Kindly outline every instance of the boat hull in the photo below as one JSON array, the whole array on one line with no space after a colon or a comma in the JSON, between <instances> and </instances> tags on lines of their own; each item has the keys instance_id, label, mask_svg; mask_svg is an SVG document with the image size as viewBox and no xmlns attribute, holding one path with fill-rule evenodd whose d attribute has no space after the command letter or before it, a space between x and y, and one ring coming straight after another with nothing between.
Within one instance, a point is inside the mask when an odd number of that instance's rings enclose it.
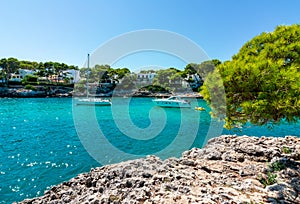
<instances>
[{"instance_id":1,"label":"boat hull","mask_svg":"<svg viewBox=\"0 0 300 204\"><path fill-rule=\"evenodd\" d=\"M89 98L87 99L79 99L76 101L76 105L83 105L98 106L111 106L111 101L107 100L100 99L94 98Z\"/></svg>"},{"instance_id":2,"label":"boat hull","mask_svg":"<svg viewBox=\"0 0 300 204\"><path fill-rule=\"evenodd\" d=\"M166 99L156 99L152 100L155 104L156 105L161 107L174 108L191 108L191 106L189 102L185 100L177 99L171 100L173 99L170 98Z\"/></svg>"},{"instance_id":3,"label":"boat hull","mask_svg":"<svg viewBox=\"0 0 300 204\"><path fill-rule=\"evenodd\" d=\"M175 108L190 108L192 107L188 104L185 104L173 102L166 102L158 101L154 101L154 103L158 106L162 107Z\"/></svg>"}]
</instances>

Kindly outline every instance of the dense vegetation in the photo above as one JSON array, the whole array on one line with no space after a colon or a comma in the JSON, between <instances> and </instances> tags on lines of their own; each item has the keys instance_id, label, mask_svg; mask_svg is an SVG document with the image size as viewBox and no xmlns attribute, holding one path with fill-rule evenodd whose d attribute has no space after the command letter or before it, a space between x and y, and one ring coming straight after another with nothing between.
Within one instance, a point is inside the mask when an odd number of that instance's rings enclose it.
<instances>
[{"instance_id":1,"label":"dense vegetation","mask_svg":"<svg viewBox=\"0 0 300 204\"><path fill-rule=\"evenodd\" d=\"M266 33L265 32L255 37L244 45L237 54L233 56L231 60L218 65L216 70L211 74L209 74L203 88L202 93L208 102L213 103L211 95L219 90L221 96L220 80L224 83L226 100L226 107L222 107L221 103L212 104L214 115L223 116L226 110L226 123L225 127L230 128L244 124L249 121L253 124L262 125L268 124L270 125L277 124L284 120L288 122L296 122L300 117L300 25L292 25L290 26L278 26L274 32ZM221 79L217 80L219 75Z\"/></svg>"},{"instance_id":2,"label":"dense vegetation","mask_svg":"<svg viewBox=\"0 0 300 204\"><path fill-rule=\"evenodd\" d=\"M89 82L101 82L103 83L108 82L112 82L108 80L110 80L113 79L117 81L120 81L125 75L130 74L130 70L127 68L115 68L117 69L112 68L108 65L95 65L95 67L93 68L81 68L80 70L80 74L82 78L84 78L88 79Z\"/></svg>"},{"instance_id":3,"label":"dense vegetation","mask_svg":"<svg viewBox=\"0 0 300 204\"><path fill-rule=\"evenodd\" d=\"M87 79L88 82L111 83L115 82L118 83L122 81L121 88L128 89L141 88L134 85L137 80L137 75L134 73L130 73L129 68L113 68L108 65L96 65L92 68L79 68L76 66L55 62L35 62L20 60L13 58L4 58L0 60L0 80L8 82L9 76L14 73L18 74L19 69L33 70L36 72L32 75L27 75L22 81L23 85L29 84L34 85L48 85L49 83L53 85L62 85L62 83L47 80L52 76L59 76L59 78L64 80L67 85L71 79L67 78L65 71L71 69L80 70L81 81L79 83L77 87L83 87ZM191 84L195 84L197 85L191 88L196 92L203 83L203 79L208 72L221 62L217 60L213 60L197 64L193 63L189 64L182 71L176 68L172 68L156 71L156 75L153 81L153 86L142 86L143 89L153 92L157 92L161 90L158 86L162 86L162 90L175 91L182 91L188 87L182 87L182 82L185 81ZM145 70L140 72L145 74L148 73L155 72L154 70ZM191 76L198 73L199 78L195 81ZM11 80L10 84L20 84ZM44 81L40 81L43 76L46 80Z\"/></svg>"},{"instance_id":4,"label":"dense vegetation","mask_svg":"<svg viewBox=\"0 0 300 204\"><path fill-rule=\"evenodd\" d=\"M55 62L44 62L46 63L40 62L22 61L17 60L19 59L13 58L2 58L0 61L0 67L2 68L0 71L0 79L4 78L7 82L8 81L9 75L13 73L18 73L18 70L21 69L34 70L36 71L35 75L38 77L48 77L52 75L56 75L64 77L65 73L63 73L64 71L73 69L78 71L78 67L73 65L68 65L63 63ZM28 78L23 81L26 82L32 82L32 79L33 81L35 77L33 76L29 76Z\"/></svg>"},{"instance_id":5,"label":"dense vegetation","mask_svg":"<svg viewBox=\"0 0 300 204\"><path fill-rule=\"evenodd\" d=\"M212 72L215 68L215 66L219 65L221 62L216 59L212 59L214 60L205 61L199 64L193 63L187 64L183 71L175 68L171 68L162 70L159 70L155 73L157 74L155 78L153 80L153 85L160 86L161 86L165 89L171 91L182 91L186 90L187 87L182 87L181 81L185 81L190 84L193 91L197 91L201 85L202 85L204 80L208 73ZM192 78L193 75L197 75L199 79L195 78ZM194 88L192 85L193 84L197 85Z\"/></svg>"},{"instance_id":6,"label":"dense vegetation","mask_svg":"<svg viewBox=\"0 0 300 204\"><path fill-rule=\"evenodd\" d=\"M140 89L146 91L155 92L168 91L173 92L180 91L184 91L188 88L182 86L182 82L185 81L190 84L197 84L197 86L191 88L195 91L198 91L199 87L203 84L203 79L205 75L209 72L214 69L215 65L222 63L218 60L213 60L211 61L207 61L200 64L191 63L185 66L184 70L180 70L176 68L172 68L164 69L156 71L152 70L143 70L138 73L144 74L151 73L156 73L151 85L149 80L146 84L141 83L140 86L136 83L138 81L137 77L137 73L131 73L128 68L113 68L108 65L96 65L92 68L80 68L80 74L82 79L77 87L83 88L84 83L88 80L88 82L112 83L113 80L117 83L122 82L118 86L119 89L129 90L130 89ZM192 75L198 75L198 79L195 81L192 77ZM202 75L197 74L201 73Z\"/></svg>"},{"instance_id":7,"label":"dense vegetation","mask_svg":"<svg viewBox=\"0 0 300 204\"><path fill-rule=\"evenodd\" d=\"M18 69L22 69L35 70L39 71L40 75L44 75L48 72L52 72L49 74L57 73L61 72L61 71L73 69L78 69L78 67L73 65L68 65L63 63L55 62L44 62L46 63L41 62L21 61L15 58L11 58L5 59L7 58L2 58L0 61L0 67L7 73L14 73L18 71Z\"/></svg>"}]
</instances>

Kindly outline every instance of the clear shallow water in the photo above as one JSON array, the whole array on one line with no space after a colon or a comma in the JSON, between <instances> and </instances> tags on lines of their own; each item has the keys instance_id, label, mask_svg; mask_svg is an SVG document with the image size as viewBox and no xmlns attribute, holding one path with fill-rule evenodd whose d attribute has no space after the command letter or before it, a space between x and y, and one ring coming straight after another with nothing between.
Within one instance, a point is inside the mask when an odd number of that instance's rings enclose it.
<instances>
[{"instance_id":1,"label":"clear shallow water","mask_svg":"<svg viewBox=\"0 0 300 204\"><path fill-rule=\"evenodd\" d=\"M81 142L82 138L78 137L74 123L74 114L71 98L46 98L11 99L1 98L0 103L0 203L9 203L40 195L50 186L69 179L80 173L89 171L93 167L101 165L87 152ZM87 115L88 110L92 110L95 114L99 127L108 141L115 147L124 152L141 156L148 154L153 154L168 147L176 138L182 138L179 142L183 144L193 141L190 147L201 147L211 124L211 120L208 112L196 111L192 109L165 109L154 107L150 98L138 98L128 99L118 98L113 101L114 107L92 107L82 106L74 107L79 120L88 133L91 116ZM250 126L241 131L235 130L221 130L223 134L230 134L263 136L276 136L293 135L300 136L300 124L283 124L272 129ZM170 152L158 155L163 158L171 156L180 156L184 145L173 145ZM193 102L193 106L198 105L208 108L203 100ZM107 158L112 162L122 160L122 155L113 155L117 158ZM196 131L195 138L186 138L190 135L193 135ZM214 134L213 127L210 131Z\"/></svg>"}]
</instances>

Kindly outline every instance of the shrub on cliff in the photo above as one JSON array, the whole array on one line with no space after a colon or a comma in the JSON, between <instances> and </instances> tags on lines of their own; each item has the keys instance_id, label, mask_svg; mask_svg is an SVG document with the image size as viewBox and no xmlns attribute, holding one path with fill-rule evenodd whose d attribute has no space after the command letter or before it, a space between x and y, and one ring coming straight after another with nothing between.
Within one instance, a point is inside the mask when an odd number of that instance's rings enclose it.
<instances>
[{"instance_id":1,"label":"shrub on cliff","mask_svg":"<svg viewBox=\"0 0 300 204\"><path fill-rule=\"evenodd\" d=\"M231 128L238 125L242 125L249 121L253 124L259 125L280 123L283 119L289 122L296 122L300 117L300 24L288 26L278 26L274 32L260 34L248 42L240 49L239 53L233 56L231 61L228 61L217 66L214 72L208 75L201 92L205 99L210 103L212 102L211 93L216 91L220 86L220 80L215 80L219 75L224 85L225 93L226 107L220 108L217 103L212 106L215 115L225 115L225 128Z\"/></svg>"},{"instance_id":2,"label":"shrub on cliff","mask_svg":"<svg viewBox=\"0 0 300 204\"><path fill-rule=\"evenodd\" d=\"M36 87L33 86L29 84L25 85L24 89L36 91L37 90Z\"/></svg>"},{"instance_id":3,"label":"shrub on cliff","mask_svg":"<svg viewBox=\"0 0 300 204\"><path fill-rule=\"evenodd\" d=\"M32 75L28 74L30 75L26 75L22 81L22 84L37 84L38 80L38 76Z\"/></svg>"}]
</instances>

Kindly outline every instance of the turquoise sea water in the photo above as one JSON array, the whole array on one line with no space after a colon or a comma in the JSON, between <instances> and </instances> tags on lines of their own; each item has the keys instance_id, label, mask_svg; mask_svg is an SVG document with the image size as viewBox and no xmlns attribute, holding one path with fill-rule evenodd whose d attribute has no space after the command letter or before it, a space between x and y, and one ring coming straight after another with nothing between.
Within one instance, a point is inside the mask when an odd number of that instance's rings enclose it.
<instances>
[{"instance_id":1,"label":"turquoise sea water","mask_svg":"<svg viewBox=\"0 0 300 204\"><path fill-rule=\"evenodd\" d=\"M112 107L72 106L72 98L31 98L19 99L1 98L0 105L0 203L9 203L40 195L49 187L71 178L82 172L88 172L90 168L113 162L131 158L130 154L135 156L133 158L149 154L156 154L162 158L173 156L179 157L183 150L193 147L201 147L205 141L209 137L219 133L219 129L212 123L208 113L209 109L203 100L192 101L192 106L200 105L206 107L207 111L202 112L191 109L164 109L154 106L150 98L134 98L130 99L114 98ZM293 135L300 136L300 123L291 125L285 124L269 129L265 127L256 127L250 125L241 132L237 130L228 131L220 129L223 134L253 135L258 136L276 136ZM98 140L97 129L102 133L102 140ZM115 154L113 148L122 153ZM96 122L92 119L96 118Z\"/></svg>"}]
</instances>

